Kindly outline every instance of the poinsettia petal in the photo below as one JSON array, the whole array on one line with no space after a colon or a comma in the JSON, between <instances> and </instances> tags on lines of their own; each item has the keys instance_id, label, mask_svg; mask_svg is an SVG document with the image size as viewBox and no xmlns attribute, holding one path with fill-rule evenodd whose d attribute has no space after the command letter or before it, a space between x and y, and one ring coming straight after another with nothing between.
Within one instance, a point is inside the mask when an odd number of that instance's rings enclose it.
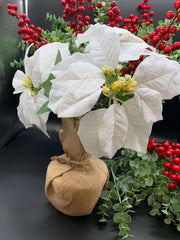
<instances>
[{"instance_id":1,"label":"poinsettia petal","mask_svg":"<svg viewBox=\"0 0 180 240\"><path fill-rule=\"evenodd\" d=\"M134 80L138 83L137 88L144 88L144 87L156 90L156 91L160 92L161 96L161 99L170 99L180 93L180 64L175 61L170 60L165 57L164 55L157 54L153 54L149 56L137 67L137 68L134 74Z\"/></svg>"},{"instance_id":2,"label":"poinsettia petal","mask_svg":"<svg viewBox=\"0 0 180 240\"><path fill-rule=\"evenodd\" d=\"M84 147L87 152L94 155L98 157L100 157L104 156L104 152L100 145L99 137L98 132L99 134L99 126L101 125L103 117L107 110L105 109L101 109L93 111L92 111L86 114L80 121L79 129L78 130L78 134L82 143Z\"/></svg>"},{"instance_id":3,"label":"poinsettia petal","mask_svg":"<svg viewBox=\"0 0 180 240\"><path fill-rule=\"evenodd\" d=\"M126 107L129 107L133 104L139 114L140 117L144 119L144 121L149 122L155 122L161 120L162 120L162 102L160 93L154 90L147 88L140 88L134 93L134 97L126 102Z\"/></svg>"},{"instance_id":4,"label":"poinsettia petal","mask_svg":"<svg viewBox=\"0 0 180 240\"><path fill-rule=\"evenodd\" d=\"M148 55L149 53L149 51L147 51L147 48L151 49L153 52L156 49L146 43L140 38L136 36L127 30L126 29L118 28L114 28L117 34L119 34L120 42L120 50L119 61L122 62L126 62L130 60L135 60L139 59L140 55Z\"/></svg>"},{"instance_id":5,"label":"poinsettia petal","mask_svg":"<svg viewBox=\"0 0 180 240\"><path fill-rule=\"evenodd\" d=\"M153 122L149 123L144 120L139 114L139 112L137 112L137 108L133 105L135 104L127 104L127 102L131 100L131 99L126 102L123 103L123 107L125 110L128 121L127 123L128 125L128 129L126 137L123 143L123 147L126 148L139 152L145 153L147 148L148 140L151 133Z\"/></svg>"},{"instance_id":6,"label":"poinsettia petal","mask_svg":"<svg viewBox=\"0 0 180 240\"><path fill-rule=\"evenodd\" d=\"M48 136L49 136L46 129L46 124L49 114L50 113L46 113L39 115L36 114L37 112L40 108L47 100L47 99L44 95L42 90L35 96L31 96L29 90L25 90L20 96L20 98L19 105L17 109L18 113L18 116L21 122L24 124L25 128L31 127L33 124L35 125Z\"/></svg>"},{"instance_id":7,"label":"poinsettia petal","mask_svg":"<svg viewBox=\"0 0 180 240\"><path fill-rule=\"evenodd\" d=\"M111 105L104 115L100 126L99 127L99 137L100 145L104 153L104 156L111 158L114 156L117 151L121 148L124 141L126 137L128 127L127 122L127 118L124 110L118 103Z\"/></svg>"},{"instance_id":8,"label":"poinsettia petal","mask_svg":"<svg viewBox=\"0 0 180 240\"><path fill-rule=\"evenodd\" d=\"M58 77L66 71L72 63L82 62L86 62L90 63L94 65L96 65L96 62L92 55L91 55L87 53L82 53L76 52L78 53L75 53L67 58L65 58L65 59L54 66L51 72L56 78Z\"/></svg>"},{"instance_id":9,"label":"poinsettia petal","mask_svg":"<svg viewBox=\"0 0 180 240\"><path fill-rule=\"evenodd\" d=\"M119 50L120 46L119 37L114 30L114 29L105 25L95 24L96 25L91 25L89 29L84 33L82 34L78 34L77 39L77 43L80 44L89 41L88 48L87 48L92 55L96 58L98 66L102 67L103 66L108 66L114 68L117 66L119 57Z\"/></svg>"},{"instance_id":10,"label":"poinsettia petal","mask_svg":"<svg viewBox=\"0 0 180 240\"><path fill-rule=\"evenodd\" d=\"M122 107L118 104L113 104L107 109L102 109L91 112L86 115L81 119L78 134L86 151L98 157L106 156L107 157L112 158L117 151L117 150L121 148L123 142L126 136L127 128L127 121L126 116Z\"/></svg>"},{"instance_id":11,"label":"poinsettia petal","mask_svg":"<svg viewBox=\"0 0 180 240\"><path fill-rule=\"evenodd\" d=\"M22 72L23 71L17 70L13 78L12 83L13 86L15 90L13 93L15 94L23 92L25 89L25 87L23 87L23 82L25 78L25 74Z\"/></svg>"},{"instance_id":12,"label":"poinsettia petal","mask_svg":"<svg viewBox=\"0 0 180 240\"><path fill-rule=\"evenodd\" d=\"M36 63L31 74L31 78L34 86L37 87L39 86L39 83L42 83L47 80L54 65L57 57L58 52L59 50L62 58L63 59L69 56L70 55L68 47L68 43L63 43L55 42L43 46L38 49L33 56L33 59L35 62Z\"/></svg>"},{"instance_id":13,"label":"poinsettia petal","mask_svg":"<svg viewBox=\"0 0 180 240\"><path fill-rule=\"evenodd\" d=\"M50 91L49 99L49 103L48 107L55 113L58 114L58 117L72 117L79 116L89 111L94 105L97 101L100 95L101 91L101 86L105 81L105 77L101 69L89 63L78 62L71 64L67 71L58 78L52 81L52 87Z\"/></svg>"}]
</instances>

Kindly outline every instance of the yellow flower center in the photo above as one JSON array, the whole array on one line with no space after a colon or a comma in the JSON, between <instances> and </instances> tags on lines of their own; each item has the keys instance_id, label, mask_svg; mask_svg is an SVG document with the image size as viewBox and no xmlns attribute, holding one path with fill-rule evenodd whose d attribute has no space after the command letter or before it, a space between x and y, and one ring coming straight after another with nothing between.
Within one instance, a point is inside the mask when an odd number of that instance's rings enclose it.
<instances>
[{"instance_id":1,"label":"yellow flower center","mask_svg":"<svg viewBox=\"0 0 180 240\"><path fill-rule=\"evenodd\" d=\"M133 93L134 90L137 84L137 83L131 75L127 75L123 76L122 75L121 69L122 71L123 67L122 65L118 65L114 70L112 68L105 66L101 68L106 77L106 81L102 89L103 94L111 98L117 98L121 99L121 95L123 97L126 95Z\"/></svg>"},{"instance_id":2,"label":"yellow flower center","mask_svg":"<svg viewBox=\"0 0 180 240\"><path fill-rule=\"evenodd\" d=\"M38 93L33 90L34 89L32 81L30 76L28 75L27 75L22 84L22 86L28 89L32 96L34 96Z\"/></svg>"}]
</instances>

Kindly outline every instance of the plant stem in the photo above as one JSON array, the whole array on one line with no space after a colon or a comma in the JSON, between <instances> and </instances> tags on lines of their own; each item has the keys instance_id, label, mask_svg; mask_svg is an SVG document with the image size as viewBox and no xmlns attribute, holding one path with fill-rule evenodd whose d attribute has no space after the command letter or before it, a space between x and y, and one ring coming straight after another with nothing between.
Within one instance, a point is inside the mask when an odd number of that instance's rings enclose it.
<instances>
[{"instance_id":1,"label":"plant stem","mask_svg":"<svg viewBox=\"0 0 180 240\"><path fill-rule=\"evenodd\" d=\"M120 204L121 202L121 198L117 187L117 183L115 174L112 167L111 166L111 171L113 179L114 185L115 183L115 188L118 196L119 202Z\"/></svg>"}]
</instances>

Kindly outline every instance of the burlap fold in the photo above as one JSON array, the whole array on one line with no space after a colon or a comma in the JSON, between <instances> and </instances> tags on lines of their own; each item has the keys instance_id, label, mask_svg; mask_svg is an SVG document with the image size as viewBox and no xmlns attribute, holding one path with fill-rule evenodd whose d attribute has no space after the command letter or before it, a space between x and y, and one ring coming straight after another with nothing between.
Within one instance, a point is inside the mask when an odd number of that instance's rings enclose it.
<instances>
[{"instance_id":1,"label":"burlap fold","mask_svg":"<svg viewBox=\"0 0 180 240\"><path fill-rule=\"evenodd\" d=\"M45 192L47 197L52 204L56 208L63 213L67 215L74 216L78 216L87 215L91 213L100 196L101 192L107 187L107 183L109 178L108 170L106 164L101 160L89 154L85 151L79 138L77 134L77 130L78 126L74 126L74 122L73 118L66 118L62 120L63 122L63 131L59 129L59 135L65 154L58 156L52 157L49 165L47 171L46 177Z\"/></svg>"}]
</instances>

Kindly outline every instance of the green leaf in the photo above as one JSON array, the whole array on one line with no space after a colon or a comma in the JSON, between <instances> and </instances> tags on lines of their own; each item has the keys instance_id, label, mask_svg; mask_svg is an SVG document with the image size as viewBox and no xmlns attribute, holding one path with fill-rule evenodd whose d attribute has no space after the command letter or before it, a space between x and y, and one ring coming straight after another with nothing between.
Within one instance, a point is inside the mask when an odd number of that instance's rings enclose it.
<instances>
[{"instance_id":1,"label":"green leaf","mask_svg":"<svg viewBox=\"0 0 180 240\"><path fill-rule=\"evenodd\" d=\"M164 221L164 223L169 225L170 223L171 225L171 220L169 218L165 218Z\"/></svg>"},{"instance_id":2,"label":"green leaf","mask_svg":"<svg viewBox=\"0 0 180 240\"><path fill-rule=\"evenodd\" d=\"M123 213L122 217L123 217L126 223L130 223L132 221L132 217L127 213Z\"/></svg>"},{"instance_id":3,"label":"green leaf","mask_svg":"<svg viewBox=\"0 0 180 240\"><path fill-rule=\"evenodd\" d=\"M55 79L55 76L51 73L48 78L42 85L45 90L44 95L47 97L49 97L49 93L51 89L52 84L51 81L51 80Z\"/></svg>"},{"instance_id":4,"label":"green leaf","mask_svg":"<svg viewBox=\"0 0 180 240\"><path fill-rule=\"evenodd\" d=\"M37 115L43 114L44 113L52 111L48 108L47 104L48 106L49 101L47 101L38 111L36 114Z\"/></svg>"},{"instance_id":5,"label":"green leaf","mask_svg":"<svg viewBox=\"0 0 180 240\"><path fill-rule=\"evenodd\" d=\"M61 54L59 49L57 55L55 62L55 65L62 61L62 59Z\"/></svg>"},{"instance_id":6,"label":"green leaf","mask_svg":"<svg viewBox=\"0 0 180 240\"><path fill-rule=\"evenodd\" d=\"M113 188L110 192L110 197L114 200L118 200L118 195L114 189Z\"/></svg>"},{"instance_id":7,"label":"green leaf","mask_svg":"<svg viewBox=\"0 0 180 240\"><path fill-rule=\"evenodd\" d=\"M122 216L122 214L118 212L119 213L115 213L113 217L113 221L116 223L117 223L121 222Z\"/></svg>"},{"instance_id":8,"label":"green leaf","mask_svg":"<svg viewBox=\"0 0 180 240\"><path fill-rule=\"evenodd\" d=\"M103 218L102 218L98 221L101 222L107 222L107 219Z\"/></svg>"},{"instance_id":9,"label":"green leaf","mask_svg":"<svg viewBox=\"0 0 180 240\"><path fill-rule=\"evenodd\" d=\"M113 189L114 185L114 183L110 181L108 183L108 187L109 189Z\"/></svg>"},{"instance_id":10,"label":"green leaf","mask_svg":"<svg viewBox=\"0 0 180 240\"><path fill-rule=\"evenodd\" d=\"M153 184L153 179L149 177L145 179L145 182L147 186L152 186Z\"/></svg>"},{"instance_id":11,"label":"green leaf","mask_svg":"<svg viewBox=\"0 0 180 240\"><path fill-rule=\"evenodd\" d=\"M180 222L177 226L177 230L180 231Z\"/></svg>"}]
</instances>

